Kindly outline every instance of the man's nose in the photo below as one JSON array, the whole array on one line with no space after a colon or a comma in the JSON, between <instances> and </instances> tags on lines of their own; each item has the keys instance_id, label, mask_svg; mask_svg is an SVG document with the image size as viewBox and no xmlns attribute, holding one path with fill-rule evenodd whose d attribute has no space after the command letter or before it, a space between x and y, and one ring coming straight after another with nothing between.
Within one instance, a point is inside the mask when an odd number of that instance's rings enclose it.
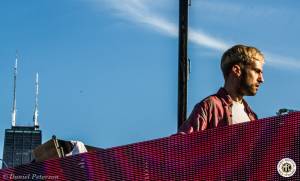
<instances>
[{"instance_id":1,"label":"man's nose","mask_svg":"<svg viewBox=\"0 0 300 181\"><path fill-rule=\"evenodd\" d=\"M258 79L259 82L262 83L264 82L263 74L261 73L260 72Z\"/></svg>"}]
</instances>

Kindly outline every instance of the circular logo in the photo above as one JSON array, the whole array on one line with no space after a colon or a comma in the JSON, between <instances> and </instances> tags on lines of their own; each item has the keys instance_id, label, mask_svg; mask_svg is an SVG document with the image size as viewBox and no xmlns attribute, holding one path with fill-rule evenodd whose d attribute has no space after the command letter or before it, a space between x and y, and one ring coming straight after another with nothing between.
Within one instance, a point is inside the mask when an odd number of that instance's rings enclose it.
<instances>
[{"instance_id":1,"label":"circular logo","mask_svg":"<svg viewBox=\"0 0 300 181\"><path fill-rule=\"evenodd\" d=\"M280 175L284 177L289 177L293 176L296 171L296 165L294 161L292 159L288 158L285 158L281 160L277 165L277 170Z\"/></svg>"}]
</instances>

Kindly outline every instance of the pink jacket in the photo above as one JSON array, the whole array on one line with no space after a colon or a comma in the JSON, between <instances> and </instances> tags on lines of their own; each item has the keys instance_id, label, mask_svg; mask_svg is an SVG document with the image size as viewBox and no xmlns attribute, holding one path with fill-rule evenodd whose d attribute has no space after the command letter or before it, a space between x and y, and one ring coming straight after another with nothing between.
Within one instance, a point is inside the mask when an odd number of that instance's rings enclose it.
<instances>
[{"instance_id":1,"label":"pink jacket","mask_svg":"<svg viewBox=\"0 0 300 181\"><path fill-rule=\"evenodd\" d=\"M227 126L232 124L232 100L230 96L224 88L220 88L217 93L206 98L199 103L195 105L194 109L188 119L182 125L179 130L179 132L190 133L197 131L199 131L217 127ZM251 109L245 100L243 102L245 107L245 111L248 115L251 121L256 120L257 116Z\"/></svg>"}]
</instances>

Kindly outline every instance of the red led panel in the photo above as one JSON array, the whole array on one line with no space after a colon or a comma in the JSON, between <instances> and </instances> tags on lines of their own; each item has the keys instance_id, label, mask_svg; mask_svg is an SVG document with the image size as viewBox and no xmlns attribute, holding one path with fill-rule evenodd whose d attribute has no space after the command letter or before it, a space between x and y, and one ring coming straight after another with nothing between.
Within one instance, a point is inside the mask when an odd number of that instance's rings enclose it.
<instances>
[{"instance_id":1,"label":"red led panel","mask_svg":"<svg viewBox=\"0 0 300 181\"><path fill-rule=\"evenodd\" d=\"M5 180L20 179L23 175L24 180L29 179L60 180L174 180L285 180L300 180L299 150L300 146L300 113L296 112L287 115L267 118L252 122L213 129L187 135L175 135L168 137L154 140L96 151L59 159L48 160L43 162L30 164L17 167L13 169L8 169L0 170L0 179ZM294 161L296 165L296 171L291 177L284 177L279 174L276 167L283 158L288 158Z\"/></svg>"}]
</instances>

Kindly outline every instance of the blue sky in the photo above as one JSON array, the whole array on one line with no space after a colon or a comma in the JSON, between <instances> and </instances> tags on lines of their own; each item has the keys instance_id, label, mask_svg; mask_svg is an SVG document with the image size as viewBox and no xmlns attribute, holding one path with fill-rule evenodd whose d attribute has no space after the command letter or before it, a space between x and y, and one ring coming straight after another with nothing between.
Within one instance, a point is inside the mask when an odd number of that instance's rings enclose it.
<instances>
[{"instance_id":1,"label":"blue sky","mask_svg":"<svg viewBox=\"0 0 300 181\"><path fill-rule=\"evenodd\" d=\"M0 4L0 151L1 158L5 129L11 126L11 119L13 80L13 69L16 49L19 53L17 91L17 125L32 125L35 74L39 71L40 83L39 110L39 121L43 134L43 141L48 140L54 134L64 140L80 140L90 145L107 148L167 136L176 132L177 124L177 96L178 28L178 2L174 0L125 0L121 1L115 0L2 0ZM245 97L260 118L273 116L279 108L300 109L300 98L298 94L300 78L299 25L299 12L300 2L294 0L284 1L274 1L200 0L193 0L189 14L189 57L191 61L191 71L188 94L188 114L192 110L193 106L206 96L215 92L224 84L219 66L220 58L224 50L235 44L240 43L256 46L265 54L266 61L264 73L265 81L256 97Z\"/></svg>"}]
</instances>

